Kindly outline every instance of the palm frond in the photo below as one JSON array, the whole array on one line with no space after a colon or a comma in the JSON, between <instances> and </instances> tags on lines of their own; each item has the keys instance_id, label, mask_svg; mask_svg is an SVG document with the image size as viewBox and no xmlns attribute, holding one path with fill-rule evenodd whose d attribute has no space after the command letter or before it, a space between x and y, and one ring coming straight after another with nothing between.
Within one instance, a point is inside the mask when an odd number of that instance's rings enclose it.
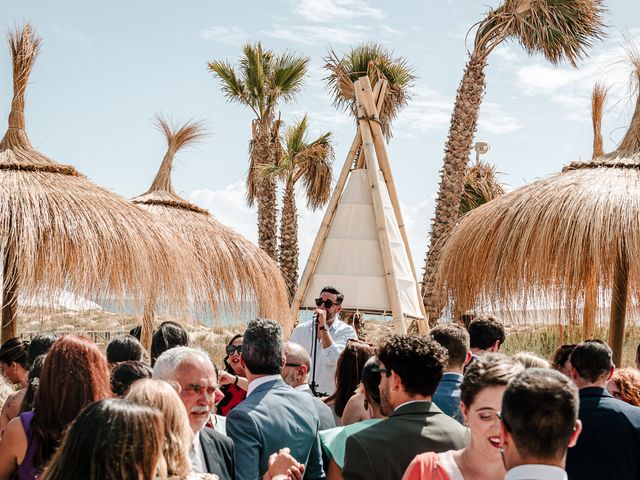
<instances>
[{"instance_id":1,"label":"palm frond","mask_svg":"<svg viewBox=\"0 0 640 480\"><path fill-rule=\"evenodd\" d=\"M497 9L491 10L484 21L480 23L474 44L487 54L506 38L516 39L529 54L540 53L554 65L566 60L575 66L578 60L586 56L586 50L592 46L594 40L604 38L604 28L603 17L606 11L602 0L505 0Z\"/></svg>"},{"instance_id":2,"label":"palm frond","mask_svg":"<svg viewBox=\"0 0 640 480\"><path fill-rule=\"evenodd\" d=\"M253 107L252 99L247 94L246 87L243 81L238 76L232 65L228 62L222 61L213 61L208 63L208 69L219 78L222 90L226 98L231 101L235 101Z\"/></svg>"},{"instance_id":3,"label":"palm frond","mask_svg":"<svg viewBox=\"0 0 640 480\"><path fill-rule=\"evenodd\" d=\"M392 52L379 44L369 42L365 42L353 48L340 58L331 49L325 59L325 69L329 70L329 75L324 80L333 97L335 106L341 109L350 110L355 116L355 93L353 87L353 82L364 75L368 76L372 86L380 79L386 79L389 83L388 95L379 113L384 135L388 138L391 136L391 124L401 109L405 107L410 96L409 92L415 81L413 69L404 57L394 57Z\"/></svg>"},{"instance_id":4,"label":"palm frond","mask_svg":"<svg viewBox=\"0 0 640 480\"><path fill-rule=\"evenodd\" d=\"M301 89L308 70L309 58L304 56L300 56L292 52L284 52L276 57L273 63L271 73L268 80L268 86L270 91L270 95L276 98L281 98L286 102L291 101Z\"/></svg>"},{"instance_id":5,"label":"palm frond","mask_svg":"<svg viewBox=\"0 0 640 480\"><path fill-rule=\"evenodd\" d=\"M479 161L469 168L465 176L464 189L460 204L460 215L464 214L504 194L504 189L497 177L497 173L495 167L485 162Z\"/></svg>"}]
</instances>

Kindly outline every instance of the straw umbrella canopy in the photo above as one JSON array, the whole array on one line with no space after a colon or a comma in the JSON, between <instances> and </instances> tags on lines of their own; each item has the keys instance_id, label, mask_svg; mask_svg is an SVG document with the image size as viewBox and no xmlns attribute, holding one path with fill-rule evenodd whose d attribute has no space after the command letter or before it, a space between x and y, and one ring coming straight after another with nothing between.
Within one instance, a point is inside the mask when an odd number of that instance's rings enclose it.
<instances>
[{"instance_id":1,"label":"straw umbrella canopy","mask_svg":"<svg viewBox=\"0 0 640 480\"><path fill-rule=\"evenodd\" d=\"M290 328L286 286L277 266L266 253L248 240L219 222L207 211L185 200L176 194L171 182L171 172L175 155L180 149L201 139L205 132L200 122L189 122L179 128L160 116L156 116L156 123L167 139L168 148L157 174L149 190L131 201L162 219L161 223L172 229L188 243L198 256L200 264L209 282L208 300L212 314L227 312L237 313L245 307L257 307L256 314L282 322L286 330ZM143 325L144 340L150 335L153 316L153 303L151 300L145 309Z\"/></svg>"},{"instance_id":2,"label":"straw umbrella canopy","mask_svg":"<svg viewBox=\"0 0 640 480\"><path fill-rule=\"evenodd\" d=\"M580 303L585 301L585 292L611 292L611 308L609 341L614 351L614 360L620 364L627 302L630 296L639 301L640 263L632 260L640 257L640 99L639 95L629 129L616 150L585 162L573 162L557 174L510 192L474 210L460 220L444 243L437 278L438 291L454 301L460 309L489 302L509 304L553 299L561 307L566 308L569 317L574 316ZM634 62L637 79L640 86L640 56Z\"/></svg>"},{"instance_id":3,"label":"straw umbrella canopy","mask_svg":"<svg viewBox=\"0 0 640 480\"><path fill-rule=\"evenodd\" d=\"M81 295L113 299L135 304L142 301L152 286L163 303L177 305L191 294L190 285L197 283L198 269L197 261L183 242L153 224L153 217L111 191L98 187L71 166L59 164L32 148L26 133L24 109L26 85L40 45L40 39L35 36L30 25L25 25L22 30L9 33L9 41L13 64L13 82L14 94L8 121L8 129L0 143L0 245L3 269L2 340L15 336L18 295L18 291L50 300L59 289L70 289Z\"/></svg>"}]
</instances>

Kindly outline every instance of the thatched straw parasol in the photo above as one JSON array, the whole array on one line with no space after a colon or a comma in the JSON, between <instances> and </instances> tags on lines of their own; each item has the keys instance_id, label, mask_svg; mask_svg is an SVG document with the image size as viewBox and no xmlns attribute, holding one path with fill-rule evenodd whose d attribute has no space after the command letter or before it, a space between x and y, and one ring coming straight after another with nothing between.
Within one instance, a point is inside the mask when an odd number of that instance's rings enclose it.
<instances>
[{"instance_id":1,"label":"thatched straw parasol","mask_svg":"<svg viewBox=\"0 0 640 480\"><path fill-rule=\"evenodd\" d=\"M59 164L32 148L25 130L24 104L27 82L41 43L28 24L21 30L10 33L9 42L13 60L13 97L7 132L0 143L0 247L2 251L3 277L2 340L15 335L18 290L36 296L50 297L55 292L67 288L81 295L141 302L153 284L162 303L175 304L190 295L189 282L196 280L197 263L185 245L153 225L153 217L116 194L95 185L70 166Z\"/></svg>"},{"instance_id":2,"label":"thatched straw parasol","mask_svg":"<svg viewBox=\"0 0 640 480\"><path fill-rule=\"evenodd\" d=\"M574 162L552 177L538 181L497 198L467 214L452 231L443 247L443 254L438 273L438 283L461 310L488 302L509 304L552 299L567 310L569 318L575 317L579 304L598 292L611 292L611 308L609 341L614 351L614 360L620 364L627 302L629 295L639 301L640 263L634 260L640 258L640 94L630 126L617 150L585 162ZM634 58L635 75L640 88L640 56Z\"/></svg>"},{"instance_id":3,"label":"thatched straw parasol","mask_svg":"<svg viewBox=\"0 0 640 480\"><path fill-rule=\"evenodd\" d=\"M214 315L225 311L236 313L244 308L257 306L256 314L280 321L286 329L290 329L288 305L286 286L278 268L265 252L245 238L219 222L205 210L188 202L176 194L171 183L171 172L175 154L180 149L199 140L205 132L200 122L189 122L179 128L158 115L155 121L167 139L168 148L158 172L149 190L131 201L162 218L162 223L174 229L198 254L202 267L210 281L209 297L211 310ZM144 340L150 335L153 316L151 303L145 310L143 325Z\"/></svg>"}]
</instances>

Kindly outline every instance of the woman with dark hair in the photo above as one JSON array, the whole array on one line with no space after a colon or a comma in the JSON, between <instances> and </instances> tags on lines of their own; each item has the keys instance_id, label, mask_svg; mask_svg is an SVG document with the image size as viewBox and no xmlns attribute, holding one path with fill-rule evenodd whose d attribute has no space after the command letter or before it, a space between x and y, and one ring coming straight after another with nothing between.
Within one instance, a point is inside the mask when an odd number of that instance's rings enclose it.
<instances>
[{"instance_id":1,"label":"woman with dark hair","mask_svg":"<svg viewBox=\"0 0 640 480\"><path fill-rule=\"evenodd\" d=\"M60 338L53 333L40 333L33 336L29 344L28 353L30 364L38 357L47 353L55 342Z\"/></svg>"},{"instance_id":2,"label":"woman with dark hair","mask_svg":"<svg viewBox=\"0 0 640 480\"><path fill-rule=\"evenodd\" d=\"M112 390L115 396L122 397L126 396L132 384L138 380L150 378L152 377L152 370L148 365L140 361L125 361L118 364L112 369L110 378Z\"/></svg>"},{"instance_id":3,"label":"woman with dark hair","mask_svg":"<svg viewBox=\"0 0 640 480\"><path fill-rule=\"evenodd\" d=\"M28 378L28 384L25 395L20 408L20 413L32 410L35 397L39 384L39 382L46 355L46 353L35 358L32 362Z\"/></svg>"},{"instance_id":4,"label":"woman with dark hair","mask_svg":"<svg viewBox=\"0 0 640 480\"><path fill-rule=\"evenodd\" d=\"M381 379L380 366L376 357L371 357L365 364L362 370L362 381L361 386L364 406L368 413L368 419L348 425L327 430L321 431L319 435L324 452L329 459L326 471L328 480L335 480L342 479L342 470L344 463L346 443L347 437L360 431L384 419L380 409L380 395L379 384Z\"/></svg>"},{"instance_id":5,"label":"woman with dark hair","mask_svg":"<svg viewBox=\"0 0 640 480\"><path fill-rule=\"evenodd\" d=\"M156 359L165 351L178 346L189 346L189 336L186 330L178 323L170 321L166 321L161 323L157 330L153 333L151 347L151 367L155 364Z\"/></svg>"},{"instance_id":6,"label":"woman with dark hair","mask_svg":"<svg viewBox=\"0 0 640 480\"><path fill-rule=\"evenodd\" d=\"M372 346L367 343L357 340L349 339L344 350L340 355L336 367L335 379L336 385L336 391L330 396L325 399L325 403L331 407L336 418L336 424L341 426L341 420L343 413L348 401L354 394L361 381L363 368L368 359L374 355L374 350Z\"/></svg>"},{"instance_id":7,"label":"woman with dark hair","mask_svg":"<svg viewBox=\"0 0 640 480\"><path fill-rule=\"evenodd\" d=\"M23 413L9 423L0 442L0 480L10 478L17 469L19 480L35 479L46 465L59 444L66 429L84 407L93 402L111 396L108 365L104 356L91 340L75 335L67 335L57 340L46 356L35 399L33 411Z\"/></svg>"},{"instance_id":8,"label":"woman with dark hair","mask_svg":"<svg viewBox=\"0 0 640 480\"><path fill-rule=\"evenodd\" d=\"M223 361L226 370L219 372L219 381L220 389L224 394L224 398L217 404L217 411L219 415L225 416L236 406L246 398L248 383L245 376L245 371L240 360L243 338L243 334L235 334L226 346L226 355Z\"/></svg>"},{"instance_id":9,"label":"woman with dark hair","mask_svg":"<svg viewBox=\"0 0 640 480\"><path fill-rule=\"evenodd\" d=\"M83 410L73 422L64 437L63 441L40 480L90 479L95 480L153 480L158 477L166 478L166 467L162 451L164 440L164 423L161 413L154 408L119 399L107 399L93 403Z\"/></svg>"},{"instance_id":10,"label":"woman with dark hair","mask_svg":"<svg viewBox=\"0 0 640 480\"><path fill-rule=\"evenodd\" d=\"M29 342L22 341L17 338L11 338L4 343L0 348L0 371L5 378L11 383L15 385L20 385L20 390L9 395L0 412L0 434L10 421L20 414L20 406L25 395L28 382L28 374L30 365L28 352L29 346Z\"/></svg>"}]
</instances>

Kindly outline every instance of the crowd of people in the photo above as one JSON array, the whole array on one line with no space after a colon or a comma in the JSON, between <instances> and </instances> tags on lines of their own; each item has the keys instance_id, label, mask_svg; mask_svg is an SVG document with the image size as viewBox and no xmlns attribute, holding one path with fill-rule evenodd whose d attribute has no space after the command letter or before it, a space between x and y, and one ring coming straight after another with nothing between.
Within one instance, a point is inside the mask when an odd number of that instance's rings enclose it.
<instances>
[{"instance_id":1,"label":"crowd of people","mask_svg":"<svg viewBox=\"0 0 640 480\"><path fill-rule=\"evenodd\" d=\"M313 319L297 326L286 343L280 324L263 318L249 322L245 331L232 337L226 346L224 368L219 370L205 351L190 346L189 335L177 322L163 322L154 333L150 353L138 341L139 328L109 341L104 354L92 341L78 335L39 334L29 343L13 338L0 345L0 405L0 480L67 479L186 479L255 480L262 479L453 480L640 479L640 374L636 368L614 368L610 346L597 339L560 347L549 360L529 351L510 356L499 353L507 339L501 322L492 316L477 316L466 326L450 323L437 326L426 335L391 335L375 346L359 340L354 329L340 318L343 296L335 287L322 289Z\"/></svg>"}]
</instances>

